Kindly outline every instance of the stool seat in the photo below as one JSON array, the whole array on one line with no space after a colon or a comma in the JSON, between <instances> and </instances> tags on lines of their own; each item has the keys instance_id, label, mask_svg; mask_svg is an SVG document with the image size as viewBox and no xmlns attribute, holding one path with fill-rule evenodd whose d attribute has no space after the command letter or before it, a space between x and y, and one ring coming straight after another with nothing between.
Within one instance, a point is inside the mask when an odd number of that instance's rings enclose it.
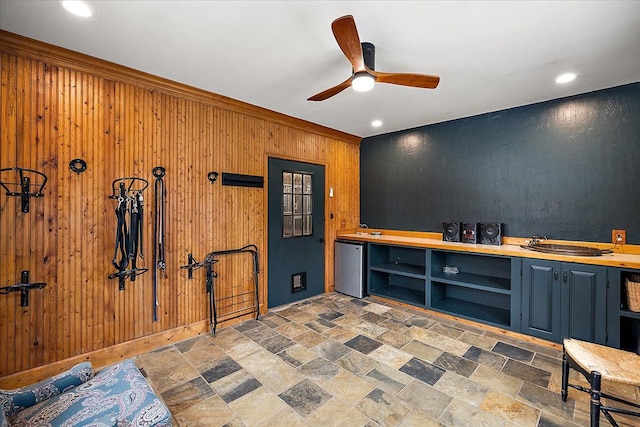
<instances>
[{"instance_id":1,"label":"stool seat","mask_svg":"<svg viewBox=\"0 0 640 427\"><path fill-rule=\"evenodd\" d=\"M640 356L633 353L575 339L563 339L563 356L561 397L563 402L567 401L569 387L590 394L590 427L599 427L601 414L615 427L619 426L612 414L640 417L640 405L629 400L629 396L619 397L606 394L601 389L602 380L625 384L635 387L640 386ZM569 383L569 372L572 368L582 374L589 383L590 387L586 388L580 385ZM627 407L603 404L601 398L626 405ZM628 406L634 408L628 410Z\"/></svg>"},{"instance_id":2,"label":"stool seat","mask_svg":"<svg viewBox=\"0 0 640 427\"><path fill-rule=\"evenodd\" d=\"M626 384L640 387L640 358L637 354L613 348L574 339L565 339L563 342L564 346L564 350L584 371L589 372L598 371L604 380Z\"/></svg>"}]
</instances>

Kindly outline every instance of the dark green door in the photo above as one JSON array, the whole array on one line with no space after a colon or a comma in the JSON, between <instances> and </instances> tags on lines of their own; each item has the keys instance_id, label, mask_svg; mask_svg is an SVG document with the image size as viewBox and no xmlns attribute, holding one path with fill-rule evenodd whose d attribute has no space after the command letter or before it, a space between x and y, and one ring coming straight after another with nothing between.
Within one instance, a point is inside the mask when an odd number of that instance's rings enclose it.
<instances>
[{"instance_id":1,"label":"dark green door","mask_svg":"<svg viewBox=\"0 0 640 427\"><path fill-rule=\"evenodd\" d=\"M268 308L300 300L323 293L325 288L324 266L325 262L324 197L325 191L325 173L322 165L270 158L268 165Z\"/></svg>"}]
</instances>

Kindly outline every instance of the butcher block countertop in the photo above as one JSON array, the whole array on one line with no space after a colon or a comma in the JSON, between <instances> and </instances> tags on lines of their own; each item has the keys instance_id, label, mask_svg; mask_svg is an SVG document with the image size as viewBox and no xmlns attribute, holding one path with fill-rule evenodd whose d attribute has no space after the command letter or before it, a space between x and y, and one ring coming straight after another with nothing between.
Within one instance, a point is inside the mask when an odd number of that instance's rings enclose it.
<instances>
[{"instance_id":1,"label":"butcher block countertop","mask_svg":"<svg viewBox=\"0 0 640 427\"><path fill-rule=\"evenodd\" d=\"M528 242L529 238L522 238L504 237L504 245L496 245L474 244L442 241L442 233L437 233L371 229L361 229L357 230L345 230L338 232L337 239L347 240L426 248L475 253L549 260L634 269L640 269L640 245L619 245L615 246L611 243L578 242L572 241L548 240L544 243L571 244L594 247L600 249L613 249L613 253L596 256L589 256L561 255L537 252L520 247ZM371 235L372 232L381 232L380 236Z\"/></svg>"}]
</instances>

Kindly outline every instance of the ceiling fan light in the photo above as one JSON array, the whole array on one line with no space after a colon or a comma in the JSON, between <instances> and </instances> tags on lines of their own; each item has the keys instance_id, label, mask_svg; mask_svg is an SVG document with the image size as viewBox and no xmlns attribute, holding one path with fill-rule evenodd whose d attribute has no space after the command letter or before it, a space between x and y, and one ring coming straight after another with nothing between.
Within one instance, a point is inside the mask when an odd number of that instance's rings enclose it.
<instances>
[{"instance_id":1,"label":"ceiling fan light","mask_svg":"<svg viewBox=\"0 0 640 427\"><path fill-rule=\"evenodd\" d=\"M352 86L355 91L361 92L365 92L370 90L374 87L375 81L374 77L364 71L363 73L356 74L352 80Z\"/></svg>"}]
</instances>

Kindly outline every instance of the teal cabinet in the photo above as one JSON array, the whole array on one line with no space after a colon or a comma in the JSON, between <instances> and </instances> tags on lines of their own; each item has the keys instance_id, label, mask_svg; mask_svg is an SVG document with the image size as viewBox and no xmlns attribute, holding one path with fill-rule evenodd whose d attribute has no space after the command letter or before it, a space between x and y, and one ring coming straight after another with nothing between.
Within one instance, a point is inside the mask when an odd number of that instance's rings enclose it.
<instances>
[{"instance_id":1,"label":"teal cabinet","mask_svg":"<svg viewBox=\"0 0 640 427\"><path fill-rule=\"evenodd\" d=\"M606 334L607 269L605 267L534 259L524 259L522 275L522 333L560 343L565 337L569 337L602 344L606 344Z\"/></svg>"},{"instance_id":2,"label":"teal cabinet","mask_svg":"<svg viewBox=\"0 0 640 427\"><path fill-rule=\"evenodd\" d=\"M624 297L623 286L625 271L601 266L449 250L432 249L380 243L368 243L368 294L377 296L522 333L558 343L567 337L619 347L640 349L640 313L633 313L619 305ZM607 289L607 276L614 276L612 289Z\"/></svg>"}]
</instances>

